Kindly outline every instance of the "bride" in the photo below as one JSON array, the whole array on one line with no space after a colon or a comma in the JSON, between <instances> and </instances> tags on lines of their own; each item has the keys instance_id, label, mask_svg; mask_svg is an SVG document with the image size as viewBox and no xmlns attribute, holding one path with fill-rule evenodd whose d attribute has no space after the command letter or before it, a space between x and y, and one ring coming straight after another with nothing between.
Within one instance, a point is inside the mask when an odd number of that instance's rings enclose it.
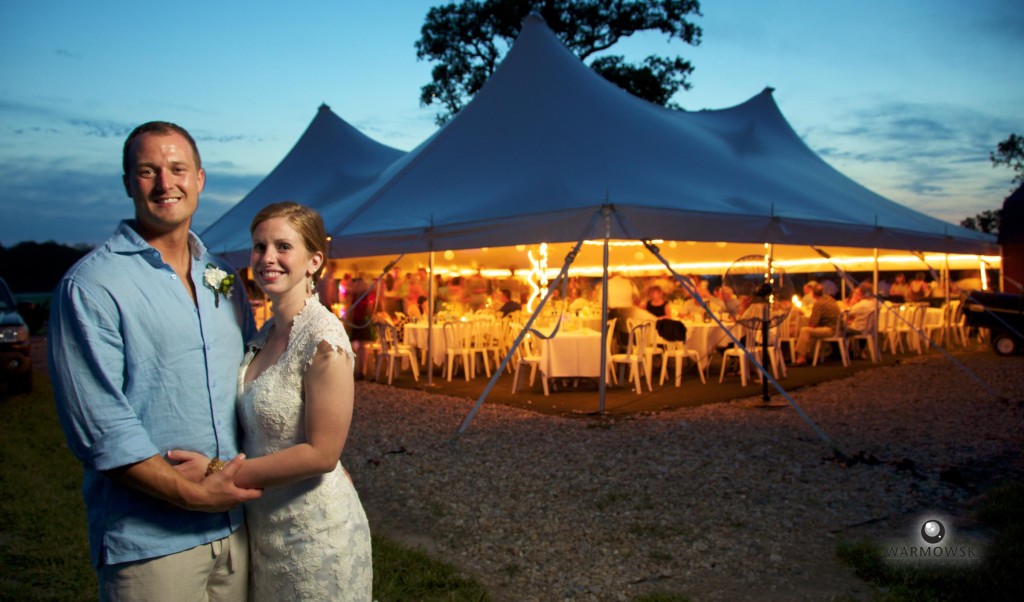
<instances>
[{"instance_id":1,"label":"bride","mask_svg":"<svg viewBox=\"0 0 1024 602\"><path fill-rule=\"evenodd\" d=\"M247 460L234 479L239 486L267 489L261 498L245 505L250 544L251 582L250 600L370 600L372 583L371 548L368 523L357 493L339 460L350 427L354 394L354 353L340 321L320 303L312 288L324 265L327 248L323 221L317 212L294 202L271 204L258 213L251 224L252 243L251 268L254 279L273 304L273 316L260 330L243 361L238 378L238 412ZM220 468L220 460L209 461L195 452L174 451L169 458L182 462L178 468L197 479Z\"/></svg>"}]
</instances>

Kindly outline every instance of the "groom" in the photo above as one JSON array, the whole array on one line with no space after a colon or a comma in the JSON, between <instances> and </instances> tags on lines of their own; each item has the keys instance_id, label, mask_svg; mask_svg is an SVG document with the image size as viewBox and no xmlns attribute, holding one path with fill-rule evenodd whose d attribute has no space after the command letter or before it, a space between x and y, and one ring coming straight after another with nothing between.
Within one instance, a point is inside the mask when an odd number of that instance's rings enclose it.
<instances>
[{"instance_id":1,"label":"groom","mask_svg":"<svg viewBox=\"0 0 1024 602\"><path fill-rule=\"evenodd\" d=\"M261 491L236 488L231 479L242 463L235 411L235 383L243 355L243 342L253 330L252 313L231 268L210 254L189 227L206 179L195 142L186 130L169 122L150 122L137 127L126 139L123 153L124 187L134 203L135 219L122 221L113 236L70 269L54 292L48 340L49 362L58 414L72 453L84 464L83 493L87 511L92 562L97 569L101 600L246 600L249 555L240 503L260 497ZM199 484L182 477L162 455L171 448L193 449L231 462L213 461Z\"/></svg>"}]
</instances>

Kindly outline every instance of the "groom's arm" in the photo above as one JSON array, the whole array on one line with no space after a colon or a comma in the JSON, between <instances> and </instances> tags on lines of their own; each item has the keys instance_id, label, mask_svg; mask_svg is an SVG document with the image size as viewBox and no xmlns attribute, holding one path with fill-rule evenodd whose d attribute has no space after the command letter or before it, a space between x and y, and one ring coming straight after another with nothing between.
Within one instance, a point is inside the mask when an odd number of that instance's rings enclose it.
<instances>
[{"instance_id":1,"label":"groom's arm","mask_svg":"<svg viewBox=\"0 0 1024 602\"><path fill-rule=\"evenodd\" d=\"M229 510L246 501L258 498L262 494L261 490L238 487L234 482L235 475L246 460L241 454L229 462L223 469L198 482L189 481L177 471L161 456L155 455L142 461L104 472L104 475L125 485L176 506L190 510L209 512L221 512Z\"/></svg>"}]
</instances>

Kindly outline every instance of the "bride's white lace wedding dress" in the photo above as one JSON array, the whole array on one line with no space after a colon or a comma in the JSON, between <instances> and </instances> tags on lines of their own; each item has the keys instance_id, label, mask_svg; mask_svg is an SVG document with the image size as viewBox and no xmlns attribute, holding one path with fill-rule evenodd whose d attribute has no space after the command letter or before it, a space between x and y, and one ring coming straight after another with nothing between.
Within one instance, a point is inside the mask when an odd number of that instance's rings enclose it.
<instances>
[{"instance_id":1,"label":"bride's white lace wedding dress","mask_svg":"<svg viewBox=\"0 0 1024 602\"><path fill-rule=\"evenodd\" d=\"M260 499L245 503L250 544L251 584L250 601L313 600L370 600L372 583L371 548L369 526L356 491L339 463L331 473L287 485L267 488ZM350 342L339 320L319 303L314 294L295 318L286 351L277 362L248 384L243 380L246 370L255 353L251 348L242 364L238 382L238 407L244 438L244 452L250 457L262 456L305 441L302 377L321 340L354 358ZM253 342L252 347L262 348L270 327L269 321Z\"/></svg>"}]
</instances>

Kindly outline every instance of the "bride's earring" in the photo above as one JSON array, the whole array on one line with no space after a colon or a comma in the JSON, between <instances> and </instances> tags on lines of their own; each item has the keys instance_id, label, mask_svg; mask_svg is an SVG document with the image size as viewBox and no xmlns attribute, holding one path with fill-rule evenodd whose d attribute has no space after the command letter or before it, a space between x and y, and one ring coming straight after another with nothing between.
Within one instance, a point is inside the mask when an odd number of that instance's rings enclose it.
<instances>
[{"instance_id":1,"label":"bride's earring","mask_svg":"<svg viewBox=\"0 0 1024 602\"><path fill-rule=\"evenodd\" d=\"M308 280L307 281L307 294L311 294L313 290L314 286L313 279L311 275L310 275Z\"/></svg>"}]
</instances>

